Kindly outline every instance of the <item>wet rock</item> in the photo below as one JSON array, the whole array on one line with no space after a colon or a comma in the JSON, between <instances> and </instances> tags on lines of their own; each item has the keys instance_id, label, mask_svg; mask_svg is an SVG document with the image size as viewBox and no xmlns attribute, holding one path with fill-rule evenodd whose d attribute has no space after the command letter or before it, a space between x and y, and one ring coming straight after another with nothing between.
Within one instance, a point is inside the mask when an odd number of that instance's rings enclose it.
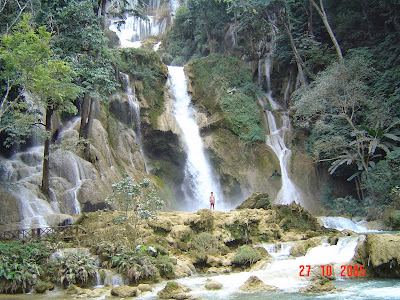
<instances>
[{"instance_id":1,"label":"wet rock","mask_svg":"<svg viewBox=\"0 0 400 300\"><path fill-rule=\"evenodd\" d=\"M355 255L351 263L352 264L365 265L366 277L395 278L400 278L400 234L367 234L365 240L360 240L358 246L357 246Z\"/></svg>"},{"instance_id":2,"label":"wet rock","mask_svg":"<svg viewBox=\"0 0 400 300\"><path fill-rule=\"evenodd\" d=\"M148 284L140 284L136 287L142 292L151 292L152 290L152 286Z\"/></svg>"},{"instance_id":3,"label":"wet rock","mask_svg":"<svg viewBox=\"0 0 400 300\"><path fill-rule=\"evenodd\" d=\"M301 288L300 291L302 293L320 293L331 292L337 289L336 288L329 280L330 279L318 279L316 280L304 288Z\"/></svg>"},{"instance_id":4,"label":"wet rock","mask_svg":"<svg viewBox=\"0 0 400 300\"><path fill-rule=\"evenodd\" d=\"M157 293L158 297L162 299L179 299L177 300L184 299L189 299L189 295L186 293L190 292L190 288L187 287L177 282L173 281L172 282L168 282L164 288L165 289L163 289Z\"/></svg>"},{"instance_id":5,"label":"wet rock","mask_svg":"<svg viewBox=\"0 0 400 300\"><path fill-rule=\"evenodd\" d=\"M125 285L119 285L121 286L116 287L111 290L111 295L116 296L122 298L138 296L138 288Z\"/></svg>"},{"instance_id":6,"label":"wet rock","mask_svg":"<svg viewBox=\"0 0 400 300\"><path fill-rule=\"evenodd\" d=\"M33 287L36 293L45 293L47 291L52 290L54 289L54 285L50 282L41 281L41 282L36 283Z\"/></svg>"},{"instance_id":7,"label":"wet rock","mask_svg":"<svg viewBox=\"0 0 400 300\"><path fill-rule=\"evenodd\" d=\"M278 290L278 288L273 286L266 285L256 276L251 276L239 289L244 292L248 292L267 291L274 291Z\"/></svg>"},{"instance_id":8,"label":"wet rock","mask_svg":"<svg viewBox=\"0 0 400 300\"><path fill-rule=\"evenodd\" d=\"M316 265L318 266L313 266L310 271L310 275L309 278L313 281L320 279L327 278L330 280L335 280L336 278L335 272L334 268L328 270L328 265L320 266L322 265ZM330 274L330 276L327 276L327 274ZM324 267L324 270L321 268Z\"/></svg>"},{"instance_id":9,"label":"wet rock","mask_svg":"<svg viewBox=\"0 0 400 300\"><path fill-rule=\"evenodd\" d=\"M320 238L311 238L313 239L303 240L302 240L298 242L291 248L290 255L297 257L302 256L304 256L310 248L320 245L322 242Z\"/></svg>"},{"instance_id":10,"label":"wet rock","mask_svg":"<svg viewBox=\"0 0 400 300\"><path fill-rule=\"evenodd\" d=\"M222 288L222 284L216 281L211 280L206 283L205 288L208 290L220 290Z\"/></svg>"}]
</instances>

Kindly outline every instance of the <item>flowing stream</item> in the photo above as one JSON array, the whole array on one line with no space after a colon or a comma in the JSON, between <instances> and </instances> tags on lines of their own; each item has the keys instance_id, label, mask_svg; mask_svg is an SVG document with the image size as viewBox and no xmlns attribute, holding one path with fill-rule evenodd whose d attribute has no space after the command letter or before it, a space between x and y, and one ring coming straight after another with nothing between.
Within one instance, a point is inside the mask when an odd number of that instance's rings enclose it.
<instances>
[{"instance_id":1,"label":"flowing stream","mask_svg":"<svg viewBox=\"0 0 400 300\"><path fill-rule=\"evenodd\" d=\"M211 191L216 195L216 206L218 210L224 209L223 203L223 195L217 179L213 176L210 164L207 159L204 152L202 139L200 136L199 128L196 122L195 115L195 111L190 105L191 100L187 90L187 83L183 67L178 67L168 66L169 76L169 85L171 89L174 100L174 116L182 132L182 136L187 154L184 182L182 188L187 206L186 209L193 211L203 208L208 208L209 204L209 196Z\"/></svg>"}]
</instances>

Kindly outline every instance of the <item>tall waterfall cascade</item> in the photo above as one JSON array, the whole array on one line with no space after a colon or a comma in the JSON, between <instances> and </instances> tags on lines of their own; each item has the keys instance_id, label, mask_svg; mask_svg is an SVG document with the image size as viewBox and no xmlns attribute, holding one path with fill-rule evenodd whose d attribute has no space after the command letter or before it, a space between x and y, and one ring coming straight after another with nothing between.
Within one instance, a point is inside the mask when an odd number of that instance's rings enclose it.
<instances>
[{"instance_id":1,"label":"tall waterfall cascade","mask_svg":"<svg viewBox=\"0 0 400 300\"><path fill-rule=\"evenodd\" d=\"M109 29L117 34L120 40L121 47L134 47L136 48L141 47L143 39L150 36L161 36L165 31L179 5L179 0L169 0L164 3L160 0L150 0L147 4L147 20L125 13L125 20L123 20L116 18L111 19L111 23ZM129 0L126 9L134 9L137 4L138 0ZM107 10L110 11L117 9L119 9L117 1L112 1ZM156 43L154 50L158 49L160 43ZM170 13L165 14L166 10Z\"/></svg>"},{"instance_id":2,"label":"tall waterfall cascade","mask_svg":"<svg viewBox=\"0 0 400 300\"><path fill-rule=\"evenodd\" d=\"M182 132L182 137L187 153L187 159L184 174L184 181L182 188L185 197L186 209L191 211L209 207L209 198L211 191L216 195L216 208L219 210L224 210L223 194L218 181L213 174L209 163L204 152L203 143L195 117L195 111L190 105L191 100L187 90L187 83L183 67L178 67L168 66L169 76L168 80L174 100L174 116Z\"/></svg>"},{"instance_id":3,"label":"tall waterfall cascade","mask_svg":"<svg viewBox=\"0 0 400 300\"><path fill-rule=\"evenodd\" d=\"M272 41L268 46L269 51L265 59L259 61L259 82L262 83L262 63L264 64L265 78L267 85L267 90L264 96L258 98L260 106L263 108L265 123L267 124L268 128L266 143L273 151L279 160L281 180L281 188L276 196L275 203L287 205L293 202L301 204L301 198L299 189L295 185L290 178L288 172L290 166L291 150L286 147L285 140L285 135L290 129L290 120L288 114L273 98L273 94L271 82L272 60L272 55L274 48L274 34L272 40ZM279 115L280 123L278 126L277 117ZM288 97L288 91L285 91L285 97Z\"/></svg>"}]
</instances>

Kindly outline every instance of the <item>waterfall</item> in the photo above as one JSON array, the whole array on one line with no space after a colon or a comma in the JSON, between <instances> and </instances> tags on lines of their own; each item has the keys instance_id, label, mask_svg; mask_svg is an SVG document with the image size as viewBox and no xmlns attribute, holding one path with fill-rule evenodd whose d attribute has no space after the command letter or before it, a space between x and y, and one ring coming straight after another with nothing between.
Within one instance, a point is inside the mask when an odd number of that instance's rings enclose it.
<instances>
[{"instance_id":1,"label":"waterfall","mask_svg":"<svg viewBox=\"0 0 400 300\"><path fill-rule=\"evenodd\" d=\"M179 0L173 0L167 1L169 9L169 15L163 15L163 8L160 1L154 1L150 0L147 5L147 20L136 16L129 15L129 13L125 13L125 19L115 18L111 19L111 23L109 27L110 30L115 32L118 36L122 47L132 47L136 48L141 47L143 39L150 36L158 37L164 34L168 25L169 18L172 18L176 10L179 6ZM126 8L131 9L136 8L137 1L131 0ZM109 9L121 9L118 5ZM155 50L155 52L158 48L159 44Z\"/></svg>"},{"instance_id":2,"label":"waterfall","mask_svg":"<svg viewBox=\"0 0 400 300\"><path fill-rule=\"evenodd\" d=\"M127 95L129 107L131 112L133 112L134 116L133 117L135 124L135 130L136 140L138 144L140 152L144 162L146 173L148 173L148 167L146 159L144 153L142 140L141 127L140 112L140 108L137 97L136 98L135 93L132 89L129 77L129 75L121 72L120 73L123 77L126 84L125 90L125 94Z\"/></svg>"},{"instance_id":3,"label":"waterfall","mask_svg":"<svg viewBox=\"0 0 400 300\"><path fill-rule=\"evenodd\" d=\"M290 120L287 112L283 111L281 106L273 99L272 87L271 83L272 57L274 46L274 34L273 36L271 44L266 47L270 49L264 62L265 69L265 77L267 85L267 91L263 97L259 97L259 102L263 109L264 113L264 119L268 125L269 131L267 134L266 144L273 150L279 161L281 172L281 188L278 193L274 203L287 205L293 202L300 204L301 200L298 189L289 177L288 172L290 165L291 152L285 144L285 133L290 130ZM281 125L278 127L276 119L272 111L278 112L281 120ZM261 84L261 59L259 62L259 80ZM265 108L269 108L269 110L264 111Z\"/></svg>"},{"instance_id":4,"label":"waterfall","mask_svg":"<svg viewBox=\"0 0 400 300\"><path fill-rule=\"evenodd\" d=\"M356 223L351 220L347 218L341 217L319 217L318 219L323 223L324 227L328 228L332 228L336 229L340 231L346 230L350 230L359 233L374 232L378 232L378 230L371 230L362 225L363 221L359 222Z\"/></svg>"},{"instance_id":5,"label":"waterfall","mask_svg":"<svg viewBox=\"0 0 400 300\"><path fill-rule=\"evenodd\" d=\"M194 294L198 294L205 299L265 299L269 298L274 299L309 299L310 295L304 295L297 293L299 289L310 284L311 278L306 276L299 277L300 265L308 265L319 268L320 265L331 265L338 280L337 281L343 280L340 275L341 265L346 265L350 262L354 255L359 239L364 237L354 236L340 237L336 246L322 241L321 245L309 249L305 256L293 257L289 254L291 245L295 245L297 242L290 242L274 244L268 244L262 245L272 256L265 264L261 264L259 268L255 268L245 272L208 276L208 279L219 282L223 286L221 290L209 292L201 290L206 281L204 277L191 277L177 280L192 289ZM251 276L256 276L266 284L277 287L282 290L275 292L261 292L252 294L238 293L239 287L243 285Z\"/></svg>"},{"instance_id":6,"label":"waterfall","mask_svg":"<svg viewBox=\"0 0 400 300\"><path fill-rule=\"evenodd\" d=\"M224 209L223 202L223 195L220 188L219 183L212 174L211 167L204 153L202 140L200 136L199 129L195 119L195 111L190 105L191 100L187 91L187 84L183 67L176 67L168 66L169 76L169 83L174 100L174 116L182 132L182 136L187 152L187 159L185 169L185 176L182 188L188 209L193 211L202 208L208 208L209 204L209 197L211 190L216 196L216 206L219 210Z\"/></svg>"},{"instance_id":7,"label":"waterfall","mask_svg":"<svg viewBox=\"0 0 400 300\"><path fill-rule=\"evenodd\" d=\"M291 156L291 152L286 146L284 140L286 130L287 131L290 129L289 124L290 126L289 116L285 113L281 113L282 121L282 125L278 130L275 118L271 111L267 111L267 118L269 129L269 135L267 135L267 139L266 143L275 153L279 160L281 172L281 178L282 186L276 198L276 203L281 204L287 205L293 202L300 203L300 197L298 192L294 184L290 179L288 175L288 171Z\"/></svg>"}]
</instances>

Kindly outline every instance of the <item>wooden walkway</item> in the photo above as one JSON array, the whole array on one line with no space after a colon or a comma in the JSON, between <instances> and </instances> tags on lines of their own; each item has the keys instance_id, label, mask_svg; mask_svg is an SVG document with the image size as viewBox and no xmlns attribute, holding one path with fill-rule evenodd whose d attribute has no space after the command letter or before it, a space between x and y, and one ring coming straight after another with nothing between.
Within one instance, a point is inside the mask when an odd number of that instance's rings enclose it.
<instances>
[{"instance_id":1,"label":"wooden walkway","mask_svg":"<svg viewBox=\"0 0 400 300\"><path fill-rule=\"evenodd\" d=\"M46 227L27 229L16 230L0 232L0 240L35 240L56 239L69 240L75 237L86 234L86 230L82 227L77 225L69 225L65 226Z\"/></svg>"}]
</instances>

